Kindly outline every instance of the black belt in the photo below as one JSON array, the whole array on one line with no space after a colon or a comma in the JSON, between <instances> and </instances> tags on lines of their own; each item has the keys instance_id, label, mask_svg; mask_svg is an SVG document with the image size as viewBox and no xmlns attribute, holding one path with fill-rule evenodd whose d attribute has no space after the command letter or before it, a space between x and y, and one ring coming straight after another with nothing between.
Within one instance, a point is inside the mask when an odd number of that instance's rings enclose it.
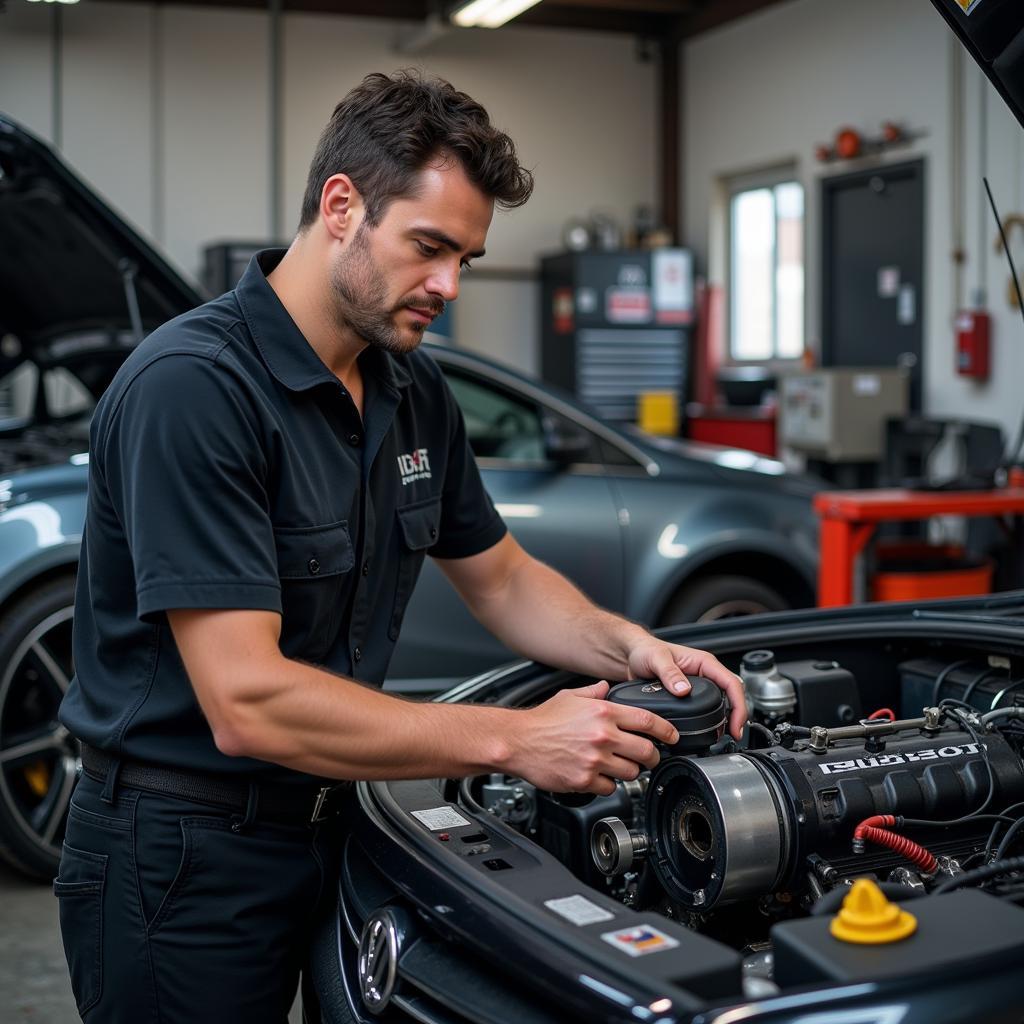
<instances>
[{"instance_id":1,"label":"black belt","mask_svg":"<svg viewBox=\"0 0 1024 1024\"><path fill-rule=\"evenodd\" d=\"M83 771L92 779L104 783L113 765L118 764L116 779L117 785L191 800L246 816L252 811L252 820L295 825L311 825L325 820L338 812L344 796L352 791L352 782L339 782L321 786L305 784L250 784L239 779L165 767L137 761L115 759L105 752L84 744L82 748Z\"/></svg>"}]
</instances>

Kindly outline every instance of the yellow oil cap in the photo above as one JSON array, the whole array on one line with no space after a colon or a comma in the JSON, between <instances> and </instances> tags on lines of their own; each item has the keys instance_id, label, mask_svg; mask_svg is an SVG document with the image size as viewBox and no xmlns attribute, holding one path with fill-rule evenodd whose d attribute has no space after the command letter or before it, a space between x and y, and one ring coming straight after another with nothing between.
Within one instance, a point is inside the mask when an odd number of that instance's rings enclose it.
<instances>
[{"instance_id":1,"label":"yellow oil cap","mask_svg":"<svg viewBox=\"0 0 1024 1024\"><path fill-rule=\"evenodd\" d=\"M833 936L842 941L860 944L884 944L899 941L914 933L917 928L917 919L887 899L876 883L867 879L857 879L845 898L841 909L831 922L830 931Z\"/></svg>"}]
</instances>

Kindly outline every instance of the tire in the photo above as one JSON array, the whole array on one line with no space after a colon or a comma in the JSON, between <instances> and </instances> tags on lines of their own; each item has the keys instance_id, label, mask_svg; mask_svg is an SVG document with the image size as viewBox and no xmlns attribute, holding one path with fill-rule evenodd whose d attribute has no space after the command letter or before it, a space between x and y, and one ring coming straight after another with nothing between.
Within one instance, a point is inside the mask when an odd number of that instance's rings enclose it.
<instances>
[{"instance_id":1,"label":"tire","mask_svg":"<svg viewBox=\"0 0 1024 1024\"><path fill-rule=\"evenodd\" d=\"M80 767L79 745L57 721L58 707L72 675L71 630L74 600L74 577L69 575L42 584L17 600L0 617L0 857L31 878L48 881L56 875L71 793Z\"/></svg>"},{"instance_id":2,"label":"tire","mask_svg":"<svg viewBox=\"0 0 1024 1024\"><path fill-rule=\"evenodd\" d=\"M303 1024L363 1024L362 1018L353 1013L350 1008L338 956L351 952L346 944L350 941L346 933L341 936L341 945L339 949L337 930L340 926L337 911L322 916L315 925L309 951L309 960L303 972L302 986L303 1006Z\"/></svg>"},{"instance_id":3,"label":"tire","mask_svg":"<svg viewBox=\"0 0 1024 1024\"><path fill-rule=\"evenodd\" d=\"M791 606L779 593L759 580L735 575L714 575L695 580L685 585L672 599L664 612L660 625L672 625L713 622L722 619L787 609Z\"/></svg>"}]
</instances>

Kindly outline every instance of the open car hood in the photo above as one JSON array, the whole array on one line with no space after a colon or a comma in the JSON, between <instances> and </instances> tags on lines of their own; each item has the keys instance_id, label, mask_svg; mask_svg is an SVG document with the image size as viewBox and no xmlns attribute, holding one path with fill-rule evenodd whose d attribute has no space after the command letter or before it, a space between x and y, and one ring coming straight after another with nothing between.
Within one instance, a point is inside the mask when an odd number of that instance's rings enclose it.
<instances>
[{"instance_id":1,"label":"open car hood","mask_svg":"<svg viewBox=\"0 0 1024 1024\"><path fill-rule=\"evenodd\" d=\"M932 0L934 5L953 29L996 88L1019 121L1024 127L1024 4L1019 0Z\"/></svg>"},{"instance_id":2,"label":"open car hood","mask_svg":"<svg viewBox=\"0 0 1024 1024\"><path fill-rule=\"evenodd\" d=\"M161 323L199 304L203 297L107 205L45 144L15 122L0 113L0 336L14 336L0 348L0 376L27 356L44 363L61 359L70 345L111 347L134 343Z\"/></svg>"}]
</instances>

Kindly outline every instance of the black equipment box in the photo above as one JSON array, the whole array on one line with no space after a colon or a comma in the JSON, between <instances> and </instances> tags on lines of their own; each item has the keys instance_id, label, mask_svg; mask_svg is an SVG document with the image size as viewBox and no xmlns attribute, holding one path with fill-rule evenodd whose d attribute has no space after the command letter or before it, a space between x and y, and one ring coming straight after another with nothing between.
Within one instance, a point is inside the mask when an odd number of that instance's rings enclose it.
<instances>
[{"instance_id":1,"label":"black equipment box","mask_svg":"<svg viewBox=\"0 0 1024 1024\"><path fill-rule=\"evenodd\" d=\"M836 939L830 932L832 914L784 922L771 928L775 959L775 981L784 988L824 981L845 982L903 977L911 973L961 971L966 960L998 955L1024 956L1024 909L974 889L910 900L899 905L917 919L917 929L912 935L899 941L876 945L855 944Z\"/></svg>"},{"instance_id":2,"label":"black equipment box","mask_svg":"<svg viewBox=\"0 0 1024 1024\"><path fill-rule=\"evenodd\" d=\"M666 248L650 250L603 251L587 250L542 258L541 334L542 344L541 374L544 379L573 393L609 421L632 422L637 419L638 394L649 392L671 392L682 411L688 398L691 350L690 331L694 321L692 258L688 249Z\"/></svg>"}]
</instances>

